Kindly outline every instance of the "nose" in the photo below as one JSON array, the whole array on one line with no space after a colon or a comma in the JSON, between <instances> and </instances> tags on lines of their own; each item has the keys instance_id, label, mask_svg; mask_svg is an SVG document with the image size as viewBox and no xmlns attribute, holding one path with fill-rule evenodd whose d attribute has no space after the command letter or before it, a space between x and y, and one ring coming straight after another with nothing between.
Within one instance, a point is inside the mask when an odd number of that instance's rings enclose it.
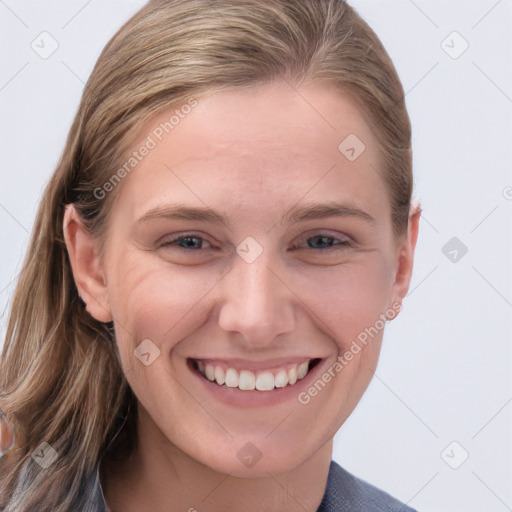
<instances>
[{"instance_id":1,"label":"nose","mask_svg":"<svg viewBox=\"0 0 512 512\"><path fill-rule=\"evenodd\" d=\"M244 342L254 348L272 345L278 335L293 331L295 327L293 292L287 287L284 272L279 272L279 266L275 264L272 266L264 251L254 262L248 263L241 258L237 258L233 268L224 279L222 291L223 299L218 322L220 327L227 332L237 333L243 337Z\"/></svg>"}]
</instances>

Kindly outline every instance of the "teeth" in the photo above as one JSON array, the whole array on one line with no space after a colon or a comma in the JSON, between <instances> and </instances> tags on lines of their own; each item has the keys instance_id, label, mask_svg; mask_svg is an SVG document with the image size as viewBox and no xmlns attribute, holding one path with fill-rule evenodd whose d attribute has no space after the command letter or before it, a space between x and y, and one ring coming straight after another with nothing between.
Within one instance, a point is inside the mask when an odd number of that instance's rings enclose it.
<instances>
[{"instance_id":1,"label":"teeth","mask_svg":"<svg viewBox=\"0 0 512 512\"><path fill-rule=\"evenodd\" d=\"M309 370L309 360L299 364L287 365L287 369L282 368L272 371L265 371L257 373L247 370L241 370L239 373L236 369L229 367L225 370L223 366L209 363L205 365L203 361L197 361L198 368L201 374L210 381L215 382L220 386L224 385L231 388L237 388L241 390L251 390L268 391L278 388L282 388L295 383L306 376Z\"/></svg>"},{"instance_id":2,"label":"teeth","mask_svg":"<svg viewBox=\"0 0 512 512\"><path fill-rule=\"evenodd\" d=\"M254 390L256 386L255 376L253 372L244 370L243 369L240 373L239 378L239 382L238 387L242 390Z\"/></svg>"},{"instance_id":3,"label":"teeth","mask_svg":"<svg viewBox=\"0 0 512 512\"><path fill-rule=\"evenodd\" d=\"M280 388L285 387L288 383L289 382L287 373L283 370L280 370L276 375L274 378L274 383L275 387Z\"/></svg>"},{"instance_id":4,"label":"teeth","mask_svg":"<svg viewBox=\"0 0 512 512\"><path fill-rule=\"evenodd\" d=\"M228 368L226 372L225 379L225 383L227 387L238 387L239 381L239 379L238 372L232 368Z\"/></svg>"},{"instance_id":5,"label":"teeth","mask_svg":"<svg viewBox=\"0 0 512 512\"><path fill-rule=\"evenodd\" d=\"M225 380L225 374L222 368L218 366L216 366L214 371L215 381L220 385L224 384Z\"/></svg>"},{"instance_id":6,"label":"teeth","mask_svg":"<svg viewBox=\"0 0 512 512\"><path fill-rule=\"evenodd\" d=\"M295 384L298 379L297 373L297 369L295 366L288 371L288 383L292 385Z\"/></svg>"},{"instance_id":7,"label":"teeth","mask_svg":"<svg viewBox=\"0 0 512 512\"><path fill-rule=\"evenodd\" d=\"M256 389L257 389L261 391L268 391L273 389L274 387L274 377L272 373L270 372L264 372L259 374L256 380Z\"/></svg>"},{"instance_id":8,"label":"teeth","mask_svg":"<svg viewBox=\"0 0 512 512\"><path fill-rule=\"evenodd\" d=\"M297 372L297 378L300 379L301 379L307 374L308 370L308 362L304 362L299 365Z\"/></svg>"},{"instance_id":9,"label":"teeth","mask_svg":"<svg viewBox=\"0 0 512 512\"><path fill-rule=\"evenodd\" d=\"M215 374L213 365L209 364L208 364L205 369L205 374L208 379L208 380L213 381L215 380Z\"/></svg>"}]
</instances>

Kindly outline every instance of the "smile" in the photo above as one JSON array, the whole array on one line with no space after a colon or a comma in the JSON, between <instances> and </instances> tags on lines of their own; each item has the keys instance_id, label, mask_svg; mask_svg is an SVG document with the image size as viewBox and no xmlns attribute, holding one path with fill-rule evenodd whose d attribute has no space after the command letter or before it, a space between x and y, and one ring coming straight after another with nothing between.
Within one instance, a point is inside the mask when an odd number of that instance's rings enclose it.
<instances>
[{"instance_id":1,"label":"smile","mask_svg":"<svg viewBox=\"0 0 512 512\"><path fill-rule=\"evenodd\" d=\"M198 359L194 359L190 360L193 368L209 381L216 384L221 387L236 388L245 391L271 391L277 388L281 388L293 386L297 382L302 379L317 365L320 360L318 357L314 359L307 359L301 362L297 362L285 364L278 367L258 370L252 370L241 367L235 368L224 362Z\"/></svg>"}]
</instances>

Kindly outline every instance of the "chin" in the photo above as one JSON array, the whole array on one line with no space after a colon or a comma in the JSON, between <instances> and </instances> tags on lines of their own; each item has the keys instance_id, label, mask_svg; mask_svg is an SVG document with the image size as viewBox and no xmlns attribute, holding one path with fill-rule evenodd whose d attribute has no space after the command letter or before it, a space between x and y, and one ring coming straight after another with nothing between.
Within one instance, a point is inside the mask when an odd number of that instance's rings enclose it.
<instances>
[{"instance_id":1,"label":"chin","mask_svg":"<svg viewBox=\"0 0 512 512\"><path fill-rule=\"evenodd\" d=\"M289 472L293 470L305 460L305 457L298 457L297 454L284 453L276 448L271 453L265 446L261 451L254 443L248 442L236 452L234 457L231 451L224 456L215 457L209 461L204 461L205 465L218 472L237 478L268 478L269 474L273 476Z\"/></svg>"}]
</instances>

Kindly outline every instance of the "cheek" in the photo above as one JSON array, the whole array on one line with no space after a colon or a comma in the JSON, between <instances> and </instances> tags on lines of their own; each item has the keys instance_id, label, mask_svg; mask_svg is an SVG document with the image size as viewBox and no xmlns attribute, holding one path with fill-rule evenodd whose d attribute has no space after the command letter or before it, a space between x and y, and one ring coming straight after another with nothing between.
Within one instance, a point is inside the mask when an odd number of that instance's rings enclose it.
<instances>
[{"instance_id":1,"label":"cheek","mask_svg":"<svg viewBox=\"0 0 512 512\"><path fill-rule=\"evenodd\" d=\"M312 313L311 317L320 320L319 327L333 337L335 342L341 350L345 350L360 333L374 325L388 308L391 292L390 266L383 257L376 255L358 263L352 263L324 269L306 271L295 277L293 289Z\"/></svg>"},{"instance_id":2,"label":"cheek","mask_svg":"<svg viewBox=\"0 0 512 512\"><path fill-rule=\"evenodd\" d=\"M118 267L116 281L112 280L112 288L116 290L111 297L117 341L124 374L139 400L149 410L158 411L159 407L154 390L174 389L174 394L166 395L166 406L171 410L179 405L186 397L181 396L179 386L176 387L173 376L177 374L173 359L167 356L179 342L188 337L199 325L198 313L201 299L211 287L202 279L194 279L191 273L172 272L170 269L152 268L145 262L139 261L124 265L121 261ZM144 353L149 353L146 367L143 361ZM168 418L168 423L172 424L172 418Z\"/></svg>"},{"instance_id":3,"label":"cheek","mask_svg":"<svg viewBox=\"0 0 512 512\"><path fill-rule=\"evenodd\" d=\"M337 390L332 408L337 411L338 420L343 422L357 404L372 378L378 362L385 325L382 315L388 310L391 297L391 267L386 259L376 255L359 266L350 268L348 266L333 274L327 279L318 281L316 287L328 290L323 294L322 305L323 309L322 318L329 326L338 350L337 357L333 362L332 371L336 376L331 382Z\"/></svg>"},{"instance_id":4,"label":"cheek","mask_svg":"<svg viewBox=\"0 0 512 512\"><path fill-rule=\"evenodd\" d=\"M199 321L198 314L201 309L201 301L219 278L211 272L199 272L191 267L177 270L160 264L153 258L137 254L127 254L116 262L109 279L109 296L113 316L119 328L118 342L122 352L132 352L144 339L149 339L163 351L168 350L188 333L191 324Z\"/></svg>"}]
</instances>

